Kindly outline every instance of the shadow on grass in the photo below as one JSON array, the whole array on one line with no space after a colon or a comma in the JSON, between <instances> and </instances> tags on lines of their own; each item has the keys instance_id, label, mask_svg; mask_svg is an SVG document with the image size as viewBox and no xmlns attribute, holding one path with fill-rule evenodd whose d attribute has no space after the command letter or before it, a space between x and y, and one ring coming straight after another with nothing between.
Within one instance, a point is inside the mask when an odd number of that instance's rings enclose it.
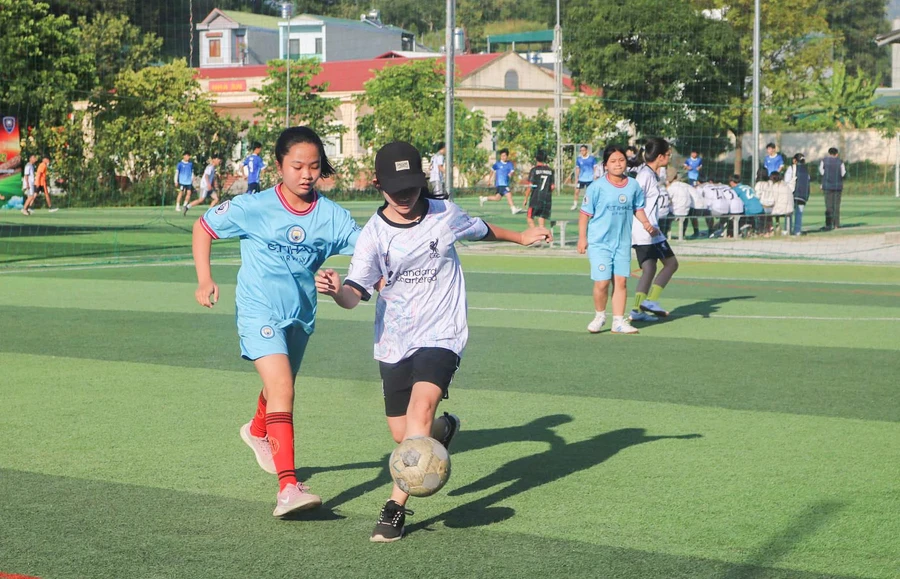
<instances>
[{"instance_id":1,"label":"shadow on grass","mask_svg":"<svg viewBox=\"0 0 900 579\"><path fill-rule=\"evenodd\" d=\"M669 320L674 319L679 319L697 316L707 318L718 312L723 304L733 301L755 299L757 296L744 295L746 296L730 296L703 300L695 303L677 307L669 313Z\"/></svg>"},{"instance_id":2,"label":"shadow on grass","mask_svg":"<svg viewBox=\"0 0 900 579\"><path fill-rule=\"evenodd\" d=\"M776 564L788 554L807 537L813 534L834 515L847 505L842 502L825 500L814 503L793 520L791 524L775 535L751 555L744 564L731 568L721 579L761 579L768 576L771 570L766 567Z\"/></svg>"}]
</instances>

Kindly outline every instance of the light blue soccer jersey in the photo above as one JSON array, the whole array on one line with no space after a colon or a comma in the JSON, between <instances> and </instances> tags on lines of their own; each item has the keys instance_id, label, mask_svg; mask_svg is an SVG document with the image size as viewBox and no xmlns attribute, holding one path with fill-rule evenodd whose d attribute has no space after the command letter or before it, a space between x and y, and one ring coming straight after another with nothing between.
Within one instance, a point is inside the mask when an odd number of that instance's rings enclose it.
<instances>
[{"instance_id":1,"label":"light blue soccer jersey","mask_svg":"<svg viewBox=\"0 0 900 579\"><path fill-rule=\"evenodd\" d=\"M688 168L687 173L687 178L693 180L699 179L699 169L702 165L702 159L698 156L697 158L689 157L685 160L684 165Z\"/></svg>"},{"instance_id":2,"label":"light blue soccer jersey","mask_svg":"<svg viewBox=\"0 0 900 579\"><path fill-rule=\"evenodd\" d=\"M177 172L179 185L192 185L193 173L193 163L190 161L186 162L184 161L180 161L177 166Z\"/></svg>"},{"instance_id":3,"label":"light blue soccer jersey","mask_svg":"<svg viewBox=\"0 0 900 579\"><path fill-rule=\"evenodd\" d=\"M260 172L265 166L261 157L255 154L251 154L243 161L242 165L248 167L248 178L247 176L248 183L258 183L260 179Z\"/></svg>"},{"instance_id":4,"label":"light blue soccer jersey","mask_svg":"<svg viewBox=\"0 0 900 579\"><path fill-rule=\"evenodd\" d=\"M630 256L632 241L632 225L634 212L639 209L643 209L645 204L644 193L635 178L628 177L626 182L621 186L614 185L609 180L607 175L597 180L587 187L580 212L589 216L587 235L589 248L600 248L606 250L619 257Z\"/></svg>"},{"instance_id":5,"label":"light blue soccer jersey","mask_svg":"<svg viewBox=\"0 0 900 579\"><path fill-rule=\"evenodd\" d=\"M783 156L779 153L777 153L773 156L766 156L763 162L766 169L770 175L775 172L779 171L779 170L784 164Z\"/></svg>"},{"instance_id":6,"label":"light blue soccer jersey","mask_svg":"<svg viewBox=\"0 0 900 579\"><path fill-rule=\"evenodd\" d=\"M509 177L514 171L514 164L510 161L496 161L492 167L496 174L496 187L505 186L509 186Z\"/></svg>"},{"instance_id":7,"label":"light blue soccer jersey","mask_svg":"<svg viewBox=\"0 0 900 579\"><path fill-rule=\"evenodd\" d=\"M763 207L760 201L751 187L745 184L739 184L732 188L744 204L744 214L749 215L759 215L764 213Z\"/></svg>"},{"instance_id":8,"label":"light blue soccer jersey","mask_svg":"<svg viewBox=\"0 0 900 579\"><path fill-rule=\"evenodd\" d=\"M596 165L596 159L592 154L587 157L583 157L579 155L576 159L576 166L578 170L578 181L584 183L593 181L594 166Z\"/></svg>"},{"instance_id":9,"label":"light blue soccer jersey","mask_svg":"<svg viewBox=\"0 0 900 579\"><path fill-rule=\"evenodd\" d=\"M314 274L328 257L338 254L352 255L360 229L347 210L330 200L318 195L311 208L301 214L289 206L279 185L254 195L241 195L208 210L201 219L202 226L214 239L239 237L242 263L237 277L236 306L239 328L243 319L257 319L282 328L298 323L308 334L313 332L317 306Z\"/></svg>"}]
</instances>

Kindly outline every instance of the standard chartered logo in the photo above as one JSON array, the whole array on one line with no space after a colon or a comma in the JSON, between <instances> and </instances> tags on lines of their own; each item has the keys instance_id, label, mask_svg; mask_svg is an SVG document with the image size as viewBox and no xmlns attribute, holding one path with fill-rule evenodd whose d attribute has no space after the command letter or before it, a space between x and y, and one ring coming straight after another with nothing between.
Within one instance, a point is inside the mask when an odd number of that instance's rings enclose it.
<instances>
[{"instance_id":1,"label":"standard chartered logo","mask_svg":"<svg viewBox=\"0 0 900 579\"><path fill-rule=\"evenodd\" d=\"M430 283L436 281L437 269L435 268L417 268L405 270L399 273L395 281L396 282L409 284Z\"/></svg>"}]
</instances>

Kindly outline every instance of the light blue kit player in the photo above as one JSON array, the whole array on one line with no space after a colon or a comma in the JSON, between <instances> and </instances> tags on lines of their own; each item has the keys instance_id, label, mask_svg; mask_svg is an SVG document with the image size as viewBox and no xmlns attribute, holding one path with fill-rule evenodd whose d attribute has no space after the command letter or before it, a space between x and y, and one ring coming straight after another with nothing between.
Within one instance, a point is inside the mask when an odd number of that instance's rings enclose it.
<instances>
[{"instance_id":1,"label":"light blue kit player","mask_svg":"<svg viewBox=\"0 0 900 579\"><path fill-rule=\"evenodd\" d=\"M352 255L360 230L348 211L318 193L314 186L320 177L334 174L319 136L307 127L297 126L283 131L275 146L276 167L281 177L281 184L253 195L242 195L208 210L195 224L193 230L193 253L198 282L195 296L200 305L211 308L218 299L219 289L212 277L210 261L211 242L217 238L240 238L241 260L235 293L236 317L242 357L252 361L263 382L254 418L240 429L241 438L254 452L258 465L267 472L278 475L279 490L273 515L279 518L295 511L318 507L322 503L295 474L293 409L295 381L309 338L314 330L317 307L317 296L314 275L327 258L337 254Z\"/></svg>"},{"instance_id":2,"label":"light blue kit player","mask_svg":"<svg viewBox=\"0 0 900 579\"><path fill-rule=\"evenodd\" d=\"M637 218L648 231L657 231L644 212L645 199L643 190L636 180L626 175L627 165L625 149L618 145L609 145L604 149L603 158L606 174L591 184L587 189L582 202L579 226L578 253L588 253L591 271L591 278L594 282L593 295L596 315L588 326L589 333L599 333L606 322L606 307L609 291L610 279L615 280L612 301L613 316L612 333L623 334L639 333L624 317L627 300L626 283L630 273L633 219Z\"/></svg>"},{"instance_id":3,"label":"light blue kit player","mask_svg":"<svg viewBox=\"0 0 900 579\"><path fill-rule=\"evenodd\" d=\"M510 189L511 180L511 176L515 171L515 166L513 162L509 160L509 150L504 148L498 152L499 160L492 165L489 180L496 188L495 194L490 196L483 196L479 197L480 205L483 207L486 201L499 201L505 197L509 206L511 213L516 214L523 210L516 207L513 199L513 195Z\"/></svg>"},{"instance_id":4,"label":"light blue kit player","mask_svg":"<svg viewBox=\"0 0 900 579\"><path fill-rule=\"evenodd\" d=\"M597 162L595 157L589 154L587 145L580 145L579 155L576 158L575 163L576 167L575 171L578 183L571 210L578 209L579 198L584 195L584 190L593 182L595 166Z\"/></svg>"}]
</instances>

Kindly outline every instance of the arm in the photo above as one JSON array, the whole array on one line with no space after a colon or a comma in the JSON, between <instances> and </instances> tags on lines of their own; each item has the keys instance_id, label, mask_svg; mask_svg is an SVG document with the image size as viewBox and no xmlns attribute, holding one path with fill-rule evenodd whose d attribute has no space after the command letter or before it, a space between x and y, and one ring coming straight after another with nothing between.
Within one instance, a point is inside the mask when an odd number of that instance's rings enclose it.
<instances>
[{"instance_id":1,"label":"arm","mask_svg":"<svg viewBox=\"0 0 900 579\"><path fill-rule=\"evenodd\" d=\"M210 308L219 300L219 290L217 284L212 280L210 258L212 241L213 239L202 225L201 219L197 219L193 227L192 238L192 250L198 281L198 286L195 292L195 297L200 305ZM209 300L212 294L213 299Z\"/></svg>"},{"instance_id":2,"label":"arm","mask_svg":"<svg viewBox=\"0 0 900 579\"><path fill-rule=\"evenodd\" d=\"M587 247L587 229L590 216L583 212L579 212L579 217L578 230L579 230L577 246L577 250L579 254L585 254Z\"/></svg>"},{"instance_id":3,"label":"arm","mask_svg":"<svg viewBox=\"0 0 900 579\"><path fill-rule=\"evenodd\" d=\"M635 216L642 225L646 232L652 236L655 236L659 234L659 230L654 226L650 222L646 216L644 209L637 209L634 213Z\"/></svg>"},{"instance_id":4,"label":"arm","mask_svg":"<svg viewBox=\"0 0 900 579\"><path fill-rule=\"evenodd\" d=\"M325 269L318 272L315 279L316 288L318 292L333 298L336 304L345 309L353 309L358 305L363 296L361 292L356 288L346 284L342 285L339 274L332 269Z\"/></svg>"},{"instance_id":5,"label":"arm","mask_svg":"<svg viewBox=\"0 0 900 579\"><path fill-rule=\"evenodd\" d=\"M484 222L488 229L488 234L480 241L505 241L520 244L518 245L528 246L540 241L552 241L552 234L548 229L539 227L530 228L522 232L509 230Z\"/></svg>"}]
</instances>

